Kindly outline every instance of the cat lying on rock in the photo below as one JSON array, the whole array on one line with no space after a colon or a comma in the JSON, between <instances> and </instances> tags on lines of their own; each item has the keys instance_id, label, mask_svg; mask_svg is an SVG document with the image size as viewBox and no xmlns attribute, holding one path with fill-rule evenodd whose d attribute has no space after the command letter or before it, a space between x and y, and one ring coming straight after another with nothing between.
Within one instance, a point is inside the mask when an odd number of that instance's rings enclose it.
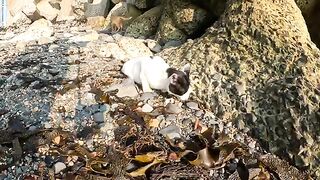
<instances>
[{"instance_id":1,"label":"cat lying on rock","mask_svg":"<svg viewBox=\"0 0 320 180\"><path fill-rule=\"evenodd\" d=\"M129 61L125 62L121 70L122 72L135 82L142 85L143 92L152 92L152 89L162 90L163 91L178 97L182 100L187 100L189 97L191 92L189 75L190 73L190 65L188 64L185 65L182 70L178 70L170 67L161 57L157 56L147 56L145 57L141 57L130 59Z\"/></svg>"}]
</instances>

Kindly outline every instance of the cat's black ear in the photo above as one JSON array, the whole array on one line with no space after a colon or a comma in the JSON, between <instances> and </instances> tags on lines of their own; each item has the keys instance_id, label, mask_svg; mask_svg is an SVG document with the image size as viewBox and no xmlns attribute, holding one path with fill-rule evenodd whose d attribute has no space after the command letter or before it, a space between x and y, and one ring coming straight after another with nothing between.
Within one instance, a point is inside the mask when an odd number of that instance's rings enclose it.
<instances>
[{"instance_id":1,"label":"cat's black ear","mask_svg":"<svg viewBox=\"0 0 320 180\"><path fill-rule=\"evenodd\" d=\"M170 76L170 83L174 85L176 85L178 80L178 74L174 73Z\"/></svg>"},{"instance_id":2,"label":"cat's black ear","mask_svg":"<svg viewBox=\"0 0 320 180\"><path fill-rule=\"evenodd\" d=\"M190 64L189 63L185 65L184 64L182 71L185 72L188 77L190 73Z\"/></svg>"}]
</instances>

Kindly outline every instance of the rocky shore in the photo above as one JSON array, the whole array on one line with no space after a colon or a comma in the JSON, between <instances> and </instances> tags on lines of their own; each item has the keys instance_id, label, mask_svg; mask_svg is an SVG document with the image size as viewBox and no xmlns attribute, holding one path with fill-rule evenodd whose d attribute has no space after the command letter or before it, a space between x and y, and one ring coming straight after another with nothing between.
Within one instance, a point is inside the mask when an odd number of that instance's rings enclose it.
<instances>
[{"instance_id":1,"label":"rocky shore","mask_svg":"<svg viewBox=\"0 0 320 180\"><path fill-rule=\"evenodd\" d=\"M101 16L90 11L95 5L77 1L73 4L60 4L60 11L41 13L41 7L49 5L22 6L16 13L16 21L10 26L2 29L0 34L0 134L0 179L172 179L184 178L190 179L309 179L319 177L319 114L319 63L319 50L312 41L300 11L294 1L286 2L243 2L229 1L225 4L218 1L209 1L217 6L211 11L203 8L205 4L181 0L149 3L143 1L127 2L109 1L104 9L110 9L109 13L104 12ZM180 68L187 62L191 64L191 81L193 92L189 101L183 102L167 94L156 91L152 93L143 93L140 88L119 71L124 63L132 57L160 55L172 66ZM124 25L124 29L116 33L110 30L111 15L134 17ZM280 7L285 7L284 14L279 13ZM73 12L63 16L58 13Z\"/></svg>"}]
</instances>

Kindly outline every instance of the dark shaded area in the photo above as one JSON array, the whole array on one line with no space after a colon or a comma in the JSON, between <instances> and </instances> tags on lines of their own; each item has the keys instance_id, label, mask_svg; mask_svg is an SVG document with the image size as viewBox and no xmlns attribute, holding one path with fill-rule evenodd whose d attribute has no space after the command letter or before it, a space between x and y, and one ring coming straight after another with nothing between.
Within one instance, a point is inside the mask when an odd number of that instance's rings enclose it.
<instances>
[{"instance_id":1,"label":"dark shaded area","mask_svg":"<svg viewBox=\"0 0 320 180\"><path fill-rule=\"evenodd\" d=\"M198 25L197 30L190 35L189 38L194 39L201 37L206 31L207 28L211 27L214 22L218 20L220 16L223 12L225 10L226 2L227 1L221 0L191 0L192 3L197 6L204 9L208 12L209 16L206 18L204 22Z\"/></svg>"},{"instance_id":2,"label":"dark shaded area","mask_svg":"<svg viewBox=\"0 0 320 180\"><path fill-rule=\"evenodd\" d=\"M309 14L307 14L303 13L303 15L307 25L309 33L310 33L311 39L316 45L319 49L320 47L320 11L320 1L317 1L315 5L312 10L311 10Z\"/></svg>"}]
</instances>

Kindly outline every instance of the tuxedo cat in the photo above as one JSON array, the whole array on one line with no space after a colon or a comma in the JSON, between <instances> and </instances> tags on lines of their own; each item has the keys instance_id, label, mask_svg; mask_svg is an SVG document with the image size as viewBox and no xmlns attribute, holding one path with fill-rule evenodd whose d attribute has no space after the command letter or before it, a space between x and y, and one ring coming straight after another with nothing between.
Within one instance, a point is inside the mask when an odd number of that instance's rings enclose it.
<instances>
[{"instance_id":1,"label":"tuxedo cat","mask_svg":"<svg viewBox=\"0 0 320 180\"><path fill-rule=\"evenodd\" d=\"M189 97L191 91L190 84L189 76L190 72L190 65L188 64L185 65L182 70L178 70L170 67L161 57L157 56L148 56L144 57L140 57L131 59L124 64L121 70L122 72L137 83L142 85L143 92L152 92L152 89L158 89L178 97L182 100L187 100Z\"/></svg>"}]
</instances>

